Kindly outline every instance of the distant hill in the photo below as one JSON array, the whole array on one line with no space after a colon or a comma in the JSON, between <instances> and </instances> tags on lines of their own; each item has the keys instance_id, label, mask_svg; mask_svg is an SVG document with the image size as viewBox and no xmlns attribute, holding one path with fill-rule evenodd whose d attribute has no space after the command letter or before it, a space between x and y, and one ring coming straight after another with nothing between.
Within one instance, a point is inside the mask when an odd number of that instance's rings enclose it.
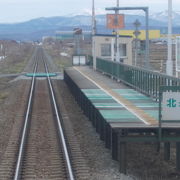
<instances>
[{"instance_id":1,"label":"distant hill","mask_svg":"<svg viewBox=\"0 0 180 180\"><path fill-rule=\"evenodd\" d=\"M35 40L39 40L44 36L51 36L55 35L55 31L61 30L62 31L71 30L75 27L80 27L86 30L90 30L91 28L91 16L85 15L76 15L71 17L65 16L55 17L43 18L39 18L31 20L26 22L10 24L0 24L0 39L11 39L24 41ZM161 29L164 33L167 29L167 16L166 12L162 13L159 13L151 15L150 22L150 28L153 29ZM134 29L133 23L137 18L141 23L141 28L145 28L145 17L141 15L126 15L125 18L126 25L126 29ZM97 24L97 28L99 32L100 33L105 32L109 32L106 28L106 16L104 15L98 15L96 16ZM180 34L180 13L177 12L173 14L174 22L174 32Z\"/></svg>"}]
</instances>

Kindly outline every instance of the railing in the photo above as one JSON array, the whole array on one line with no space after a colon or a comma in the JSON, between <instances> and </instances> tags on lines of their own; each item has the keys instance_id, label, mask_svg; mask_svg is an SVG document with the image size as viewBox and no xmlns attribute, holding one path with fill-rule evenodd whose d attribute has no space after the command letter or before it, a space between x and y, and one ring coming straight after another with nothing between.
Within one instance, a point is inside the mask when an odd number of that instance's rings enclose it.
<instances>
[{"instance_id":1,"label":"railing","mask_svg":"<svg viewBox=\"0 0 180 180\"><path fill-rule=\"evenodd\" d=\"M98 58L97 57L96 63L97 61L97 70L109 75L116 79L121 81L127 85L157 100L159 99L159 90L160 86L180 86L180 79L163 74L155 72L141 68L139 68L132 66L106 60Z\"/></svg>"}]
</instances>

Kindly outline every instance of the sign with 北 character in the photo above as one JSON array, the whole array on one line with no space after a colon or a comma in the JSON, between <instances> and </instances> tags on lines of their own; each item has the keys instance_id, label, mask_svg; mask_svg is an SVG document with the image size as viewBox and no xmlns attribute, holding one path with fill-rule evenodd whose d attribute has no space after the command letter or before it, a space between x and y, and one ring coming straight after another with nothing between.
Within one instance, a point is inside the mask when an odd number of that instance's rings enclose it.
<instances>
[{"instance_id":1,"label":"sign with \u5317 character","mask_svg":"<svg viewBox=\"0 0 180 180\"><path fill-rule=\"evenodd\" d=\"M124 28L124 15L122 14L107 14L107 28L110 29L120 29Z\"/></svg>"},{"instance_id":2,"label":"sign with \u5317 character","mask_svg":"<svg viewBox=\"0 0 180 180\"><path fill-rule=\"evenodd\" d=\"M167 119L168 121L171 120L180 121L180 92L163 92L162 97L161 107L162 109L161 116L162 114L162 120L166 121Z\"/></svg>"}]
</instances>

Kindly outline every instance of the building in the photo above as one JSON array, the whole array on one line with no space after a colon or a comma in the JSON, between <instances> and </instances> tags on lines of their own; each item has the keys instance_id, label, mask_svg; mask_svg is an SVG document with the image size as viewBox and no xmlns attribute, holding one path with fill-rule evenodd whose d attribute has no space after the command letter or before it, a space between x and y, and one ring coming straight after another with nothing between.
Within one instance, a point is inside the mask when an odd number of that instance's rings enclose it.
<instances>
[{"instance_id":1,"label":"building","mask_svg":"<svg viewBox=\"0 0 180 180\"><path fill-rule=\"evenodd\" d=\"M150 40L155 39L157 39L161 37L161 35L160 30L149 30L149 38ZM136 30L120 30L119 33L119 35L126 36L133 36L131 37L135 38L134 31ZM146 40L146 31L144 30L139 30L140 34L138 37L138 39L142 40Z\"/></svg>"},{"instance_id":2,"label":"building","mask_svg":"<svg viewBox=\"0 0 180 180\"><path fill-rule=\"evenodd\" d=\"M93 40L95 47L95 56L101 58L109 60L114 60L115 62L115 53L116 41L116 37L115 35L99 34L95 34L97 35L93 36ZM132 36L119 36L118 40L119 44L119 56L120 54L119 62L121 62L127 64L132 65L132 40L133 40Z\"/></svg>"}]
</instances>

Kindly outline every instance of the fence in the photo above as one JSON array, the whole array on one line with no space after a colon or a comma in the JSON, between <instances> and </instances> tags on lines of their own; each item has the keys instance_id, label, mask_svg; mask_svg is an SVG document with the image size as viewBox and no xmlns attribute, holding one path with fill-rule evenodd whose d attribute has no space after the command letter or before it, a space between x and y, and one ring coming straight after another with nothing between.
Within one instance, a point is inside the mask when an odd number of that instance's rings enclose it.
<instances>
[{"instance_id":1,"label":"fence","mask_svg":"<svg viewBox=\"0 0 180 180\"><path fill-rule=\"evenodd\" d=\"M114 78L121 81L127 85L147 95L156 99L157 101L159 98L159 90L160 86L180 86L180 79L171 76L167 76L167 75L155 72L141 68L136 67L106 60L98 58L97 57L96 63L97 61L97 70L109 75Z\"/></svg>"}]
</instances>

